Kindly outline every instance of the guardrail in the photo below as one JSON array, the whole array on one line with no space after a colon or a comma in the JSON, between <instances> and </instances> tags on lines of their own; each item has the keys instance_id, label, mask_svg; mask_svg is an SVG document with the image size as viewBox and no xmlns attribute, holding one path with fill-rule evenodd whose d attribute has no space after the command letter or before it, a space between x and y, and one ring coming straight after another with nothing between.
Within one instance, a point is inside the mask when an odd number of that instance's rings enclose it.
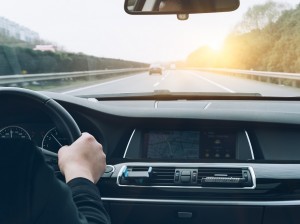
<instances>
[{"instance_id":1,"label":"guardrail","mask_svg":"<svg viewBox=\"0 0 300 224\"><path fill-rule=\"evenodd\" d=\"M298 73L294 73L272 72L261 71L245 70L231 69L213 68L189 68L193 70L198 70L223 74L228 75L236 76L254 80L259 81L281 85L285 85L295 87L300 87L300 74Z\"/></svg>"},{"instance_id":2,"label":"guardrail","mask_svg":"<svg viewBox=\"0 0 300 224\"><path fill-rule=\"evenodd\" d=\"M121 69L107 70L87 71L73 72L55 73L35 74L13 75L8 75L0 76L0 86L6 86L14 84L18 85L26 83L30 83L43 81L64 80L71 80L83 78L87 80L91 80L99 78L106 78L110 77L124 74L129 73L133 73L145 71L148 69L144 68L130 68L128 69Z\"/></svg>"}]
</instances>

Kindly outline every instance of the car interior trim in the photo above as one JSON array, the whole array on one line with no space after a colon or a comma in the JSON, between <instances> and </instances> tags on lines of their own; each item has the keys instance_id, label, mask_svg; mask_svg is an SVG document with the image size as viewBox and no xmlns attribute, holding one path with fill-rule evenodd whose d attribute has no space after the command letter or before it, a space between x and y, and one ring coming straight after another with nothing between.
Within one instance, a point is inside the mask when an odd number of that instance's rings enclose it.
<instances>
[{"instance_id":1,"label":"car interior trim","mask_svg":"<svg viewBox=\"0 0 300 224\"><path fill-rule=\"evenodd\" d=\"M206 187L200 186L177 186L179 185L173 186L163 186L157 185L153 186L139 185L134 185L130 184L126 185L120 183L119 180L120 178L123 174L127 167L128 166L123 166L120 170L117 177L116 184L120 187L128 187L147 188L156 188L175 189L214 189L221 190L219 189L234 190L246 190L255 189L256 187L256 179L254 171L252 167L248 166L246 167L249 171L251 175L252 181L252 186L250 187L214 187L204 186ZM235 168L234 166L230 166L230 167L231 168ZM214 168L213 166L210 168ZM198 168L200 167L195 167ZM225 167L228 168L229 168L229 167Z\"/></svg>"},{"instance_id":2,"label":"car interior trim","mask_svg":"<svg viewBox=\"0 0 300 224\"><path fill-rule=\"evenodd\" d=\"M251 154L252 160L255 160L255 158L252 145L250 138L247 131L245 129L245 134L249 145Z\"/></svg>"},{"instance_id":3,"label":"car interior trim","mask_svg":"<svg viewBox=\"0 0 300 224\"><path fill-rule=\"evenodd\" d=\"M126 155L130 144L133 137L135 133L136 129L134 129L131 135L127 144L126 149L124 153L123 158L126 158Z\"/></svg>"},{"instance_id":4,"label":"car interior trim","mask_svg":"<svg viewBox=\"0 0 300 224\"><path fill-rule=\"evenodd\" d=\"M118 202L149 203L170 204L178 204L199 205L229 205L250 206L299 206L300 204L300 200L295 200L273 201L241 201L243 200L235 201L231 201L211 200L212 201L206 200L184 200L162 199L149 199L143 198L145 199L139 198L118 198L106 197L102 197L102 200L106 202Z\"/></svg>"},{"instance_id":5,"label":"car interior trim","mask_svg":"<svg viewBox=\"0 0 300 224\"><path fill-rule=\"evenodd\" d=\"M105 173L114 173L115 169L116 168L112 165L106 165ZM107 171L108 170L110 171Z\"/></svg>"}]
</instances>

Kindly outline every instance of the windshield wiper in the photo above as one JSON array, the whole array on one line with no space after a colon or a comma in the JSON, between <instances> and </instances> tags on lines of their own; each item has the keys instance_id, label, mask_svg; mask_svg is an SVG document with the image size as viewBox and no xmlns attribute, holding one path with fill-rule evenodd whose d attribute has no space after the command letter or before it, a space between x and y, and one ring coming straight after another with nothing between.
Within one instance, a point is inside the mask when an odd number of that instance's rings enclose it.
<instances>
[{"instance_id":1,"label":"windshield wiper","mask_svg":"<svg viewBox=\"0 0 300 224\"><path fill-rule=\"evenodd\" d=\"M123 100L220 100L227 99L225 100L254 99L261 98L261 94L257 93L235 93L213 92L172 92L168 90L155 90L154 92L134 93L124 93L104 94L82 95L77 97L88 98L94 98L100 101Z\"/></svg>"}]
</instances>

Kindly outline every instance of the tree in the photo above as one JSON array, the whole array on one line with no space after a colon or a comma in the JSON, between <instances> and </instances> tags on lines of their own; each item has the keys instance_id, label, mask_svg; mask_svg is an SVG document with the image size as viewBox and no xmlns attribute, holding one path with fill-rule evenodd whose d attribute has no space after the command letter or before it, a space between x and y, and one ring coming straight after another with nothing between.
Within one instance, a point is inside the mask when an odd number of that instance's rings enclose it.
<instances>
[{"instance_id":1,"label":"tree","mask_svg":"<svg viewBox=\"0 0 300 224\"><path fill-rule=\"evenodd\" d=\"M268 1L268 2L264 4L256 5L248 9L248 10L243 17L242 21L235 27L234 32L239 33L245 33L249 32L253 30L261 30L267 26L267 25L275 23L279 18L286 9L287 11L290 7L291 8L289 4L285 3L281 3L270 1Z\"/></svg>"},{"instance_id":2,"label":"tree","mask_svg":"<svg viewBox=\"0 0 300 224\"><path fill-rule=\"evenodd\" d=\"M255 15L252 9L258 9L262 12L264 12L265 20L263 20L259 23L255 17L251 24L254 26L248 26L249 31L242 33L233 32L225 38L223 50L219 55L213 55L209 51L202 47L190 54L186 64L202 67L212 66L242 69L251 70L249 69L282 72L292 72L300 73L300 67L300 4L294 9L282 11L280 17L277 18L278 14L274 13L274 6L272 2L268 2L264 7L254 7L244 15L250 20L250 15ZM266 9L272 9L270 13L267 13Z\"/></svg>"}]
</instances>

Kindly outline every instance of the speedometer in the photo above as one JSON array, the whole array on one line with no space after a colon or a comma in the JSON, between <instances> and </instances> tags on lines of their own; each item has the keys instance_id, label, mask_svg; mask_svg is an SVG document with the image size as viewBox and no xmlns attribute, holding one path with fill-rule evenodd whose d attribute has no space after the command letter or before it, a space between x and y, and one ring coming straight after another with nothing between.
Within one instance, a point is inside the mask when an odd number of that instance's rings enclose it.
<instances>
[{"instance_id":1,"label":"speedometer","mask_svg":"<svg viewBox=\"0 0 300 224\"><path fill-rule=\"evenodd\" d=\"M30 136L26 130L18 126L8 126L0 130L0 138L3 139L26 139L30 140L31 139Z\"/></svg>"},{"instance_id":2,"label":"speedometer","mask_svg":"<svg viewBox=\"0 0 300 224\"><path fill-rule=\"evenodd\" d=\"M52 128L46 133L42 141L42 148L53 152L57 153L59 149L60 148L65 145L67 144L67 139L61 136L57 130L56 128Z\"/></svg>"}]
</instances>

